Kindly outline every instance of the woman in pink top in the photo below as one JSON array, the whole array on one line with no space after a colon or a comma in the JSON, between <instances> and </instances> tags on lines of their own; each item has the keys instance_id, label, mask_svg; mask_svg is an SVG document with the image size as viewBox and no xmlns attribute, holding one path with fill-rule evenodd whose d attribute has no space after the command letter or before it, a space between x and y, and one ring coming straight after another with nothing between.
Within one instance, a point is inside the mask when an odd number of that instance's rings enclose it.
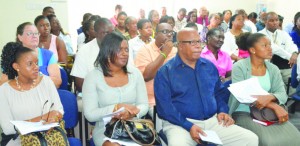
<instances>
[{"instance_id":1,"label":"woman in pink top","mask_svg":"<svg viewBox=\"0 0 300 146\"><path fill-rule=\"evenodd\" d=\"M247 48L247 44L245 43L248 37L251 33L250 32L247 32L243 33L236 38L236 43L239 49L238 57L242 58L246 58L250 56L250 54Z\"/></svg>"},{"instance_id":2,"label":"woman in pink top","mask_svg":"<svg viewBox=\"0 0 300 146\"><path fill-rule=\"evenodd\" d=\"M223 45L224 39L224 34L222 30L218 28L214 28L210 30L209 30L207 34L206 40L207 42L207 46L203 49L201 53L201 57L209 60L215 65L218 70L221 81L224 82L231 79L232 62L230 57L227 53L220 50L221 46Z\"/></svg>"},{"instance_id":3,"label":"woman in pink top","mask_svg":"<svg viewBox=\"0 0 300 146\"><path fill-rule=\"evenodd\" d=\"M60 62L66 64L67 64L67 53L65 43L61 39L54 35L50 34L51 27L48 18L42 15L39 16L38 15L34 21L34 22L40 34L40 38L39 47L42 48L47 49L53 52L53 53L57 58L59 63Z\"/></svg>"}]
</instances>

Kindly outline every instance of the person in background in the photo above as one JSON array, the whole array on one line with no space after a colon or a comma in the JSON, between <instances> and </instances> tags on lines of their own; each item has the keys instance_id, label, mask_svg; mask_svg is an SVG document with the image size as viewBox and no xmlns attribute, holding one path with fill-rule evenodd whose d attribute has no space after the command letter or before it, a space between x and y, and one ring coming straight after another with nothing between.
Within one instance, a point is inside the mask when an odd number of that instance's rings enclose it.
<instances>
[{"instance_id":1,"label":"person in background","mask_svg":"<svg viewBox=\"0 0 300 146\"><path fill-rule=\"evenodd\" d=\"M39 39L39 46L37 47L43 48L49 50L53 53L60 63L67 64L67 55L66 46L62 39L50 33L51 29L50 23L47 17L40 15L35 18L34 22L40 34Z\"/></svg>"},{"instance_id":2,"label":"person in background","mask_svg":"<svg viewBox=\"0 0 300 146\"><path fill-rule=\"evenodd\" d=\"M42 15L46 17L51 14L55 15L55 11L54 10L51 6L46 6L48 7L44 7L43 10Z\"/></svg>"},{"instance_id":3,"label":"person in background","mask_svg":"<svg viewBox=\"0 0 300 146\"><path fill-rule=\"evenodd\" d=\"M187 23L185 16L186 16L186 10L185 8L181 8L178 12L176 22L175 20L175 24L174 31L177 32L183 28L184 28L184 27Z\"/></svg>"},{"instance_id":4,"label":"person in background","mask_svg":"<svg viewBox=\"0 0 300 146\"><path fill-rule=\"evenodd\" d=\"M82 33L83 31L83 26L85 22L89 20L92 15L91 13L86 13L83 15L83 19L81 23L82 26L77 29L77 33L78 35Z\"/></svg>"},{"instance_id":5,"label":"person in background","mask_svg":"<svg viewBox=\"0 0 300 146\"><path fill-rule=\"evenodd\" d=\"M258 15L254 12L252 12L248 15L248 19L255 24L257 23L257 19Z\"/></svg>"},{"instance_id":6,"label":"person in background","mask_svg":"<svg viewBox=\"0 0 300 146\"><path fill-rule=\"evenodd\" d=\"M127 40L129 40L137 36L138 35L137 24L137 19L134 17L130 16L126 18L125 23L125 27L126 33L124 35Z\"/></svg>"},{"instance_id":7,"label":"person in background","mask_svg":"<svg viewBox=\"0 0 300 146\"><path fill-rule=\"evenodd\" d=\"M197 23L197 10L196 12L194 11L190 11L187 16L186 19L187 17L187 25L185 26L186 28L189 23L192 24L193 22L196 26L199 33L199 35L202 31L203 27L202 25Z\"/></svg>"},{"instance_id":8,"label":"person in background","mask_svg":"<svg viewBox=\"0 0 300 146\"><path fill-rule=\"evenodd\" d=\"M250 55L249 50L248 52L246 41L248 37L251 33L250 32L247 32L243 33L240 35L236 37L236 43L238 47L238 57L243 58L248 58Z\"/></svg>"},{"instance_id":9,"label":"person in background","mask_svg":"<svg viewBox=\"0 0 300 146\"><path fill-rule=\"evenodd\" d=\"M203 27L202 31L200 32L201 40L202 42L206 42L206 35L209 30L213 28L218 28L223 29L221 28L220 28L221 18L219 14L218 13L214 13L210 15L209 18L209 23L208 25Z\"/></svg>"},{"instance_id":10,"label":"person in background","mask_svg":"<svg viewBox=\"0 0 300 146\"><path fill-rule=\"evenodd\" d=\"M300 49L300 12L297 12L294 17L294 26L291 33L290 34L291 37L293 41L297 46L298 48L298 52Z\"/></svg>"},{"instance_id":11,"label":"person in background","mask_svg":"<svg viewBox=\"0 0 300 146\"><path fill-rule=\"evenodd\" d=\"M35 51L29 48L22 46L22 44L14 42L10 42L5 45L2 51L1 62L3 73L8 76L9 81L0 86L0 125L3 131L1 135L2 138L1 145L6 145L5 142L9 146L21 146L21 141L20 136L16 137L15 138L16 130L11 121L16 121L39 122L43 120L47 123L57 123L63 118L64 110L54 84L51 79L47 76L39 74L38 57ZM56 142L56 139L52 140Z\"/></svg>"},{"instance_id":12,"label":"person in background","mask_svg":"<svg viewBox=\"0 0 300 146\"><path fill-rule=\"evenodd\" d=\"M117 26L118 24L117 18L118 14L122 11L122 6L118 4L115 6L115 14L110 20L114 26Z\"/></svg>"},{"instance_id":13,"label":"person in background","mask_svg":"<svg viewBox=\"0 0 300 146\"><path fill-rule=\"evenodd\" d=\"M139 32L139 35L132 39L128 41L129 47L129 64L134 64L134 59L136 58L136 54L138 53L141 48L141 47L154 41L155 40L151 37L153 32L152 31L152 27L151 22L147 19L140 19L137 24L137 28Z\"/></svg>"},{"instance_id":14,"label":"person in background","mask_svg":"<svg viewBox=\"0 0 300 146\"><path fill-rule=\"evenodd\" d=\"M145 10L144 9L140 9L139 12L139 19L138 20L142 19L146 19L145 16Z\"/></svg>"},{"instance_id":15,"label":"person in background","mask_svg":"<svg viewBox=\"0 0 300 146\"><path fill-rule=\"evenodd\" d=\"M65 44L67 51L68 55L73 55L75 54L72 47L72 43L71 38L69 34L64 32L58 19L57 19L56 15L55 15L52 14L47 16L48 20L50 21L51 33L57 36L63 40Z\"/></svg>"},{"instance_id":16,"label":"person in background","mask_svg":"<svg viewBox=\"0 0 300 146\"><path fill-rule=\"evenodd\" d=\"M244 20L244 24L245 24L243 28L244 29L252 33L258 32L257 31L257 29L254 23L248 19L248 16L244 9L237 9L235 13L238 14L242 15Z\"/></svg>"},{"instance_id":17,"label":"person in background","mask_svg":"<svg viewBox=\"0 0 300 146\"><path fill-rule=\"evenodd\" d=\"M227 32L228 31L230 18L232 17L232 13L231 10L224 10L223 13L223 22L222 20L220 27L225 31L223 32Z\"/></svg>"},{"instance_id":18,"label":"person in background","mask_svg":"<svg viewBox=\"0 0 300 146\"><path fill-rule=\"evenodd\" d=\"M38 56L38 60L39 72L43 74L44 75L49 76L57 88L59 88L62 82L59 67L57 63L57 59L51 51L41 48L38 47L39 41L39 34L37 29L33 23L29 22L24 22L17 27L16 34L16 42L17 42L23 45L24 47L32 49L37 55ZM2 74L0 85L9 80L6 74Z\"/></svg>"},{"instance_id":19,"label":"person in background","mask_svg":"<svg viewBox=\"0 0 300 146\"><path fill-rule=\"evenodd\" d=\"M177 55L165 64L158 70L154 79L154 89L156 105L158 116L163 120L162 125L163 129L162 129L168 140L168 145L173 146L194 146L203 142L200 137L200 135L206 136L205 130L214 130L224 145L245 146L258 146L258 137L252 132L246 129L240 127L234 124L234 120L228 115L228 106L224 100L224 91L225 89L220 80L217 69L214 64L207 60L200 57L202 49L200 43L200 36L196 30L189 28L185 28L178 32L177 38L178 44L178 51Z\"/></svg>"},{"instance_id":20,"label":"person in background","mask_svg":"<svg viewBox=\"0 0 300 146\"><path fill-rule=\"evenodd\" d=\"M266 60L270 60L272 57L272 52L271 43L269 38L263 34L259 33L255 33L250 35L249 35L245 42L242 43L247 45L246 46L250 54L250 57L239 61L233 65L232 76L232 82L235 83L246 80L252 78L257 78L260 85L268 94L266 95L257 95L253 96L257 99L255 106L259 109L265 108L269 108L273 110L278 118L279 122L275 124L269 126L265 126L254 122L250 114L250 110L249 105L244 104L239 102L232 94L229 101L230 110L229 113L232 114L233 119L236 121L236 124L253 132L258 136L259 140L259 146L281 146L285 145L294 146L298 146L300 142L300 133L296 127L291 123L290 124L289 119L288 112L284 108L280 106L285 104L288 98L288 97L284 88L284 84L280 74L278 67Z\"/></svg>"},{"instance_id":21,"label":"person in background","mask_svg":"<svg viewBox=\"0 0 300 146\"><path fill-rule=\"evenodd\" d=\"M174 33L173 29L171 25L167 23L160 23L157 27L155 41L149 44L142 46L140 50L137 54L135 60L135 66L140 70L142 74L147 87L148 101L150 107L149 111L149 115L153 118L153 106L155 105L154 90L153 84L156 73L161 66L176 55L177 51L177 48L173 47L172 38L174 34ZM169 16L164 16L167 17Z\"/></svg>"},{"instance_id":22,"label":"person in background","mask_svg":"<svg viewBox=\"0 0 300 146\"><path fill-rule=\"evenodd\" d=\"M267 13L262 11L263 12L260 12L259 16L259 20L256 24L257 31L260 31L264 29L265 28L265 24Z\"/></svg>"},{"instance_id":23,"label":"person in background","mask_svg":"<svg viewBox=\"0 0 300 146\"><path fill-rule=\"evenodd\" d=\"M155 33L156 27L159 23L159 17L160 19L159 14L156 10L152 10L149 12L148 19L151 23L152 27L152 38L156 37L155 36Z\"/></svg>"},{"instance_id":24,"label":"person in background","mask_svg":"<svg viewBox=\"0 0 300 146\"><path fill-rule=\"evenodd\" d=\"M175 21L173 17L171 16L165 16L161 18L159 23L166 23L170 24L173 30L174 30L175 23ZM175 43L176 41L176 34L178 34L174 31L173 38L172 42Z\"/></svg>"},{"instance_id":25,"label":"person in background","mask_svg":"<svg viewBox=\"0 0 300 146\"><path fill-rule=\"evenodd\" d=\"M209 22L208 17L209 13L206 7L204 6L202 7L200 7L199 12L199 17L197 19L197 23L202 25L205 26L209 25Z\"/></svg>"},{"instance_id":26,"label":"person in background","mask_svg":"<svg viewBox=\"0 0 300 146\"><path fill-rule=\"evenodd\" d=\"M222 82L225 82L231 79L232 62L230 56L225 52L221 50L220 49L223 44L224 38L224 34L222 29L218 28L212 28L207 32L206 39L207 45L203 49L201 52L201 57L209 60L215 65L219 73L220 78Z\"/></svg>"},{"instance_id":27,"label":"person in background","mask_svg":"<svg viewBox=\"0 0 300 146\"><path fill-rule=\"evenodd\" d=\"M123 36L126 32L126 30L125 21L127 17L127 14L126 13L122 11L123 12L119 12L117 16L117 19L118 23L115 27L115 31L116 31L122 34Z\"/></svg>"},{"instance_id":28,"label":"person in background","mask_svg":"<svg viewBox=\"0 0 300 146\"><path fill-rule=\"evenodd\" d=\"M161 13L161 17L166 16L167 16L167 10L165 6L164 6L160 9L162 10Z\"/></svg>"},{"instance_id":29,"label":"person in background","mask_svg":"<svg viewBox=\"0 0 300 146\"><path fill-rule=\"evenodd\" d=\"M102 18L98 15L92 15L89 20L86 21L83 25L83 33L79 34L78 38L77 39L77 52L83 44L85 44L94 38L96 37L93 37L94 27L94 22L99 19Z\"/></svg>"},{"instance_id":30,"label":"person in background","mask_svg":"<svg viewBox=\"0 0 300 146\"><path fill-rule=\"evenodd\" d=\"M247 32L247 30L242 29L244 25L244 20L242 15L240 14L236 14L232 16L229 23L229 28L230 30L225 33L224 36L225 36L224 43L221 48L221 50L228 53L233 61L237 61L241 59L243 59L237 55L239 55L238 45L237 47L236 43L236 37L240 35L244 32Z\"/></svg>"},{"instance_id":31,"label":"person in background","mask_svg":"<svg viewBox=\"0 0 300 146\"><path fill-rule=\"evenodd\" d=\"M95 62L95 68L87 75L83 85L83 102L84 114L88 121L92 122L96 122L93 132L94 141L97 146L113 146L118 144L107 141L109 140L104 141L105 135L104 136L105 126L102 117L107 114L113 113L121 108L125 108L126 109L117 116L114 116L112 120L122 119L123 120L129 120L133 118L140 118L147 114L148 108L146 88L143 77L138 69L129 65L127 67L128 59L128 45L126 39L120 34L116 32L113 32L105 36L101 44L99 53Z\"/></svg>"},{"instance_id":32,"label":"person in background","mask_svg":"<svg viewBox=\"0 0 300 146\"><path fill-rule=\"evenodd\" d=\"M282 26L284 18L283 16L279 15L278 14L279 24L278 29L282 30Z\"/></svg>"}]
</instances>

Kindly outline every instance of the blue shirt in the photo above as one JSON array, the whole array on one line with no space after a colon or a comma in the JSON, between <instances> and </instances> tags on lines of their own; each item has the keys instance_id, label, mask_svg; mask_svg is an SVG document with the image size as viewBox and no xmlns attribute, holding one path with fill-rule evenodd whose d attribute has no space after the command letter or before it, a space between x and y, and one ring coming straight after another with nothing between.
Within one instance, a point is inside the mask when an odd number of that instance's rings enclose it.
<instances>
[{"instance_id":1,"label":"blue shirt","mask_svg":"<svg viewBox=\"0 0 300 146\"><path fill-rule=\"evenodd\" d=\"M45 49L39 48L38 49L38 61L39 71L43 73L45 75L49 76L48 70L48 66L52 64L57 64L57 60L53 53L50 51Z\"/></svg>"},{"instance_id":2,"label":"blue shirt","mask_svg":"<svg viewBox=\"0 0 300 146\"><path fill-rule=\"evenodd\" d=\"M294 43L297 45L299 51L300 49L300 36L296 30L293 30L290 34L291 37Z\"/></svg>"},{"instance_id":3,"label":"blue shirt","mask_svg":"<svg viewBox=\"0 0 300 146\"><path fill-rule=\"evenodd\" d=\"M224 99L227 94L224 94L226 91L219 78L218 70L216 68L214 64L207 60L202 58L198 59L194 70L183 62L178 54L176 56L164 65L159 69L154 80L154 87L157 111L159 117L170 122L171 123L182 127L189 131L193 124L185 118L189 118L199 120L205 120L220 112L228 113L228 105L226 104Z\"/></svg>"}]
</instances>

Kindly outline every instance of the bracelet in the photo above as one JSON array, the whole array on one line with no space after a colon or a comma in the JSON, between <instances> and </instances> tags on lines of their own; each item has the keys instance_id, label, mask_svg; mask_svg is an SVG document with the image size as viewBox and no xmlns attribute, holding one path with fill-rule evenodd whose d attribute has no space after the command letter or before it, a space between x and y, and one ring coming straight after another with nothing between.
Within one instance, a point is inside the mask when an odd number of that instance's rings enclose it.
<instances>
[{"instance_id":1,"label":"bracelet","mask_svg":"<svg viewBox=\"0 0 300 146\"><path fill-rule=\"evenodd\" d=\"M161 52L160 54L164 57L165 60L167 57L165 53Z\"/></svg>"}]
</instances>

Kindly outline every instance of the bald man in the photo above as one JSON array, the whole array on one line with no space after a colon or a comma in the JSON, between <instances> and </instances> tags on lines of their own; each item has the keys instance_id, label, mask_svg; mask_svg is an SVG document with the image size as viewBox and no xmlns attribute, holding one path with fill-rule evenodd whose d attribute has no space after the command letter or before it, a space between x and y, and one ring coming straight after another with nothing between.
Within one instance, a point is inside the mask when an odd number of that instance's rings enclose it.
<instances>
[{"instance_id":1,"label":"bald man","mask_svg":"<svg viewBox=\"0 0 300 146\"><path fill-rule=\"evenodd\" d=\"M205 135L205 130L214 130L220 138L224 145L239 146L258 146L258 137L252 132L242 128L234 124L234 120L228 115L228 107L224 100L224 88L219 78L218 72L215 66L209 61L200 57L202 49L200 46L200 36L196 30L189 28L185 28L177 33L178 47L178 54L159 69L154 80L154 87L157 110L158 116L165 121L163 121L163 131L168 140L168 145L173 146L194 146L201 142L202 142L198 134Z\"/></svg>"}]
</instances>

